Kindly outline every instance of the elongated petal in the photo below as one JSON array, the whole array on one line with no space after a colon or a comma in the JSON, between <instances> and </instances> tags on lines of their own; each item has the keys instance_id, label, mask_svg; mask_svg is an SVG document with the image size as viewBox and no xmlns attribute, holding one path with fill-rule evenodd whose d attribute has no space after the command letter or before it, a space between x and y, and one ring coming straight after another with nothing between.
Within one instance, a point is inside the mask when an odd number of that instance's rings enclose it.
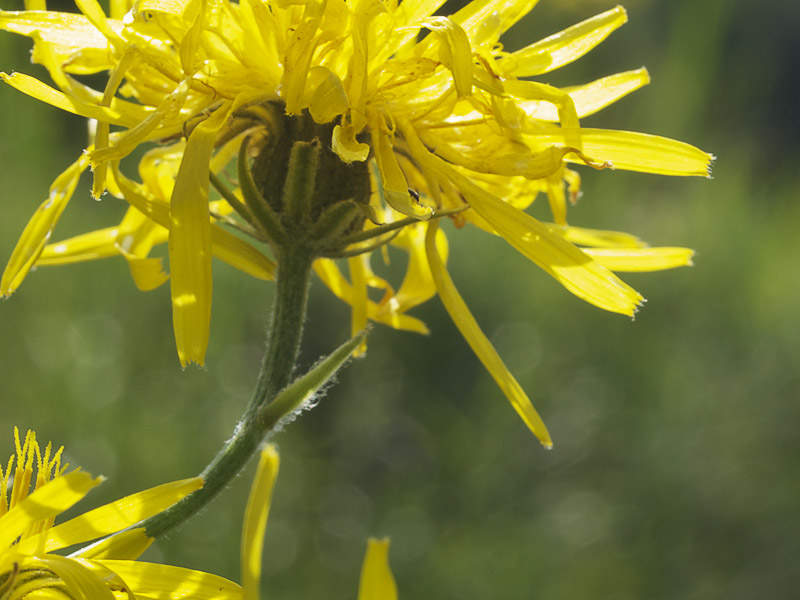
<instances>
[{"instance_id":1,"label":"elongated petal","mask_svg":"<svg viewBox=\"0 0 800 600\"><path fill-rule=\"evenodd\" d=\"M101 50L107 53L108 41L85 16L73 13L37 10L27 11L0 11L0 29L11 32L32 37L36 37L42 41L60 47L60 53L65 55L80 51ZM122 22L111 20L111 26L117 31L121 30Z\"/></svg>"},{"instance_id":2,"label":"elongated petal","mask_svg":"<svg viewBox=\"0 0 800 600\"><path fill-rule=\"evenodd\" d=\"M120 532L83 548L72 554L69 558L81 558L95 560L105 559L126 560L136 560L156 540L146 535L144 527L140 527Z\"/></svg>"},{"instance_id":3,"label":"elongated petal","mask_svg":"<svg viewBox=\"0 0 800 600\"><path fill-rule=\"evenodd\" d=\"M192 362L203 365L208 340L211 311L211 235L208 204L208 167L217 134L229 116L230 106L217 110L211 117L196 127L188 139L182 162L175 182L170 209L170 227L169 248L174 331L180 360L183 367Z\"/></svg>"},{"instance_id":4,"label":"elongated petal","mask_svg":"<svg viewBox=\"0 0 800 600\"><path fill-rule=\"evenodd\" d=\"M136 561L118 560L101 560L97 562L121 577L137 597L155 600L173 600L177 598L191 598L195 600L241 600L241 588L229 580L207 573L173 566Z\"/></svg>"},{"instance_id":5,"label":"elongated petal","mask_svg":"<svg viewBox=\"0 0 800 600\"><path fill-rule=\"evenodd\" d=\"M620 272L645 272L662 270L685 266L691 266L694 253L692 249L677 247L649 247L645 248L586 248L582 250L608 269Z\"/></svg>"},{"instance_id":6,"label":"elongated petal","mask_svg":"<svg viewBox=\"0 0 800 600\"><path fill-rule=\"evenodd\" d=\"M549 37L528 46L499 61L499 68L505 73L512 74L517 77L523 77L543 74L559 68L581 57L603 41L608 35L627 21L627 16L624 8L618 6L613 9L577 24Z\"/></svg>"},{"instance_id":7,"label":"elongated petal","mask_svg":"<svg viewBox=\"0 0 800 600\"><path fill-rule=\"evenodd\" d=\"M583 152L592 159L598 162L609 162L613 168L667 175L709 177L711 164L715 157L686 143L658 136L633 132L581 128L577 130L564 130L540 132L531 138L535 144L568 144L567 140L572 136L577 135L581 141ZM582 163L582 159L568 154L564 159L571 162Z\"/></svg>"},{"instance_id":8,"label":"elongated petal","mask_svg":"<svg viewBox=\"0 0 800 600\"><path fill-rule=\"evenodd\" d=\"M355 336L357 333L366 328L367 324L367 286L364 263L364 260L368 258L368 255L359 255L348 259L348 263L354 292L352 305L351 332L351 336ZM360 355L366 351L366 347L362 347L356 352Z\"/></svg>"},{"instance_id":9,"label":"elongated petal","mask_svg":"<svg viewBox=\"0 0 800 600\"><path fill-rule=\"evenodd\" d=\"M262 280L274 280L277 264L244 240L217 226L212 226L211 233L212 251L213 255L229 265L247 274Z\"/></svg>"},{"instance_id":10,"label":"elongated petal","mask_svg":"<svg viewBox=\"0 0 800 600\"><path fill-rule=\"evenodd\" d=\"M118 227L109 227L70 238L45 246L36 262L36 266L51 266L69 264L116 256L120 253L115 246L118 233Z\"/></svg>"},{"instance_id":11,"label":"elongated petal","mask_svg":"<svg viewBox=\"0 0 800 600\"><path fill-rule=\"evenodd\" d=\"M263 541L269 513L275 481L277 477L279 466L279 456L274 445L270 444L261 451L259 463L248 499L245 515L241 544L242 566L242 584L244 600L258 600L262 559Z\"/></svg>"},{"instance_id":12,"label":"elongated petal","mask_svg":"<svg viewBox=\"0 0 800 600\"><path fill-rule=\"evenodd\" d=\"M580 298L603 309L632 316L642 301L642 296L606 269L545 225L527 214L478 189L467 191L462 187L471 205L508 243L555 278L567 289Z\"/></svg>"},{"instance_id":13,"label":"elongated petal","mask_svg":"<svg viewBox=\"0 0 800 600\"><path fill-rule=\"evenodd\" d=\"M84 543L103 536L115 533L155 514L167 508L193 491L202 487L203 482L201 478L193 478L165 484L128 496L90 511L23 541L17 546L21 552L31 552L35 549L40 548L48 552L76 544Z\"/></svg>"},{"instance_id":14,"label":"elongated petal","mask_svg":"<svg viewBox=\"0 0 800 600\"><path fill-rule=\"evenodd\" d=\"M502 34L532 10L539 0L486 0L488 1L469 2L455 14L451 18L466 30L475 45L493 45Z\"/></svg>"},{"instance_id":15,"label":"elongated petal","mask_svg":"<svg viewBox=\"0 0 800 600\"><path fill-rule=\"evenodd\" d=\"M14 506L0 518L0 550L8 547L32 524L38 521L50 519L66 510L83 498L87 492L101 482L102 478L93 479L88 473L75 471L54 479L35 491L26 498Z\"/></svg>"},{"instance_id":16,"label":"elongated petal","mask_svg":"<svg viewBox=\"0 0 800 600\"><path fill-rule=\"evenodd\" d=\"M426 249L430 266L441 300L458 329L528 427L546 448L552 447L552 441L546 427L522 388L507 368L498 354L478 325L462 298L457 291L435 247L435 233L439 223L432 223L429 227L426 239Z\"/></svg>"},{"instance_id":17,"label":"elongated petal","mask_svg":"<svg viewBox=\"0 0 800 600\"><path fill-rule=\"evenodd\" d=\"M111 108L91 103L73 96L70 96L51 87L30 76L20 73L7 74L0 72L0 77L10 86L36 99L60 109L80 116L127 127L134 127L137 123L134 119Z\"/></svg>"},{"instance_id":18,"label":"elongated petal","mask_svg":"<svg viewBox=\"0 0 800 600\"><path fill-rule=\"evenodd\" d=\"M573 100L578 117L582 118L595 113L630 93L650 83L649 75L646 69L642 68L637 70L620 73L602 78L581 86L563 89ZM553 103L537 100L523 100L517 103L530 117L541 120L555 122L559 120L559 116L557 108Z\"/></svg>"},{"instance_id":19,"label":"elongated petal","mask_svg":"<svg viewBox=\"0 0 800 600\"><path fill-rule=\"evenodd\" d=\"M5 296L11 295L21 283L39 256L73 194L82 173L89 166L88 157L83 155L56 179L50 189L50 193L47 200L41 204L37 211L26 226L12 254L0 280L0 295Z\"/></svg>"},{"instance_id":20,"label":"elongated petal","mask_svg":"<svg viewBox=\"0 0 800 600\"><path fill-rule=\"evenodd\" d=\"M637 237L628 233L620 232L585 228L569 226L557 228L557 232L567 240L578 245L594 247L621 248L642 248L648 245Z\"/></svg>"},{"instance_id":21,"label":"elongated petal","mask_svg":"<svg viewBox=\"0 0 800 600\"><path fill-rule=\"evenodd\" d=\"M397 600L398 594L395 581L390 568L388 559L389 543L387 538L380 540L369 538L367 547L362 566L358 596L358 600Z\"/></svg>"}]
</instances>

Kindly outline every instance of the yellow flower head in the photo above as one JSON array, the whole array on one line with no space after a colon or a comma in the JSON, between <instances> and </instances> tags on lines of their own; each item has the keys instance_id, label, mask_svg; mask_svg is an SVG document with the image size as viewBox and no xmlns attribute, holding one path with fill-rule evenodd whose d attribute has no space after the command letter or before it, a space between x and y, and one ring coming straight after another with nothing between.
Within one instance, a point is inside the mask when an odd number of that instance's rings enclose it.
<instances>
[{"instance_id":1,"label":"yellow flower head","mask_svg":"<svg viewBox=\"0 0 800 600\"><path fill-rule=\"evenodd\" d=\"M119 532L168 507L202 485L202 479L196 478L170 483L123 498L54 526L55 518L80 500L103 479L78 470L66 473L67 465L61 465L62 448L53 453L50 443L42 452L34 433L29 431L22 442L15 427L16 453L10 458L4 470L0 465L0 596L5 600L36 598L87 600L145 597L180 598L189 595L200 598L224 600L239 600L242 595L239 585L207 573L135 560L152 542L141 528L128 530L67 556L53 553L59 550Z\"/></svg>"},{"instance_id":2,"label":"yellow flower head","mask_svg":"<svg viewBox=\"0 0 800 600\"><path fill-rule=\"evenodd\" d=\"M451 16L435 15L443 0L113 0L107 17L95 0L76 0L81 15L45 11L44 0L27 0L28 12L0 12L0 28L34 38L34 60L46 66L58 90L23 74L0 74L7 83L36 98L98 122L92 146L53 184L50 195L25 230L0 283L0 294L10 295L33 266L123 255L139 288L151 289L166 281L159 259L148 256L154 245L168 241L174 329L181 363L203 362L208 341L212 255L258 278L271 279L276 266L260 249L224 228L230 224L271 246L279 263L284 243L300 239L316 255L315 270L332 292L353 307L352 329L357 332L370 320L423 333L428 329L407 311L438 294L462 333L528 425L546 446L551 439L528 399L474 321L446 271L447 242L438 220L447 215L459 227L469 223L501 237L578 297L606 310L631 316L644 299L613 272L657 270L690 264L691 251L683 248L652 248L630 235L567 226L567 203L578 198L580 179L570 164L674 175L707 176L712 156L684 143L639 133L582 128L579 121L649 82L644 68L614 75L564 90L531 79L579 59L628 19L620 6L514 52L505 52L499 37L533 8L537 0L475 0ZM46 244L82 173L93 168L95 197L107 190L131 204L122 224L56 244ZM337 202L286 206L277 197L287 188L286 167L303 158L286 151L296 141L309 144L309 161L341 166L306 184ZM406 276L397 289L371 271L369 251L388 242L410 254ZM143 143L160 142L139 161L140 184L122 174L119 162ZM539 222L524 211L541 191L546 194L555 223ZM93 90L79 81L81 75L108 72L105 89ZM238 178L223 171L238 152ZM349 281L332 258L348 257ZM223 198L209 202L209 177ZM379 303L369 298L369 287L384 291Z\"/></svg>"}]
</instances>

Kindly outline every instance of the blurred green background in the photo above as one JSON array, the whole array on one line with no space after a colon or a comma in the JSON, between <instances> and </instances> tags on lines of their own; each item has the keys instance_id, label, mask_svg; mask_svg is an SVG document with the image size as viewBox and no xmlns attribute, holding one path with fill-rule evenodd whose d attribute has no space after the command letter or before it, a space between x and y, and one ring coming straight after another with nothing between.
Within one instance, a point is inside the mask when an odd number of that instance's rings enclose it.
<instances>
[{"instance_id":1,"label":"blurred green background","mask_svg":"<svg viewBox=\"0 0 800 600\"><path fill-rule=\"evenodd\" d=\"M800 205L798 88L800 3L795 0L630 0L629 23L587 57L541 80L567 86L646 64L654 83L585 121L585 125L652 132L690 142L718 156L712 181L584 170L584 198L569 214L571 224L633 232L654 245L684 245L697 249L694 268L624 277L650 300L634 321L603 312L579 301L502 242L471 230L452 231L450 271L472 310L549 425L556 447L546 452L526 429L454 328L437 299L415 311L434 332L427 338L376 327L366 357L351 364L320 405L274 438L283 456L266 542L264 591L268 598L354 598L366 536L392 536L391 562L403 598L691 599L800 598L800 380ZM37 271L0 309L0 456L12 450L11 426L36 429L41 439L65 445L69 462L110 478L83 507L199 471L230 433L257 375L272 287L215 263L214 311L207 368L181 371L173 346L168 286L144 295L135 289L122 259ZM0 262L6 262L27 219L42 201L53 178L74 160L86 141L85 123L1 86L0 91ZM148 558L216 572L238 580L239 533L250 471L209 509L149 552ZM314 283L302 362L306 366L344 340L349 332L349 312L318 282ZM545 0L503 40L511 50L613 6L596 0ZM97 203L89 198L87 177L56 231L57 239L116 222L124 208L112 197ZM5 33L0 36L0 68L42 75L42 68L28 64L28 41ZM18 9L22 2L3 0L5 9Z\"/></svg>"}]
</instances>

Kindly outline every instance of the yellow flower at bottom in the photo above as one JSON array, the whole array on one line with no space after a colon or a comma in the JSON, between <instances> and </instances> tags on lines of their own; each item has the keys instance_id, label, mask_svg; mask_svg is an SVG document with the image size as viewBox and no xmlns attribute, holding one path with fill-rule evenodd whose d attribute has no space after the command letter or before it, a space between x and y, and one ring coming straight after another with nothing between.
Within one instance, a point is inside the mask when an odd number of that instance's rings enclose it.
<instances>
[{"instance_id":1,"label":"yellow flower at bottom","mask_svg":"<svg viewBox=\"0 0 800 600\"><path fill-rule=\"evenodd\" d=\"M103 479L78 470L65 474L67 465L61 465L62 448L54 453L49 443L42 452L34 433L29 431L22 442L15 427L16 453L10 458L5 469L0 466L0 597L4 600L20 600L31 597L70 600L109 600L139 597L180 598L186 596L211 600L240 600L242 590L237 584L207 573L135 560L153 541L141 528L122 531L142 520L167 508L202 485L201 478L176 481L131 495L80 515L58 525L54 525L55 518L78 502ZM116 535L67 556L53 553L64 548L89 542L112 534Z\"/></svg>"},{"instance_id":2,"label":"yellow flower at bottom","mask_svg":"<svg viewBox=\"0 0 800 600\"><path fill-rule=\"evenodd\" d=\"M259 600L263 540L272 499L272 495L279 468L279 455L274 445L268 445L261 451L259 463L249 496L244 520L241 549L242 555L242 581L244 600ZM359 590L357 600L397 600L396 585L388 563L389 539L369 539L362 567Z\"/></svg>"}]
</instances>

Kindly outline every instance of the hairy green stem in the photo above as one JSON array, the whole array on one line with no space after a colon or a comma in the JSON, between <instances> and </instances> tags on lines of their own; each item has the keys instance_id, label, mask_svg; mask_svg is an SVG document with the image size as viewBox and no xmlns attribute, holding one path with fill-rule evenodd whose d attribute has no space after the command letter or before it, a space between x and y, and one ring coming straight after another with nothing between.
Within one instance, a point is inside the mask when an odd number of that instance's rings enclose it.
<instances>
[{"instance_id":1,"label":"hairy green stem","mask_svg":"<svg viewBox=\"0 0 800 600\"><path fill-rule=\"evenodd\" d=\"M181 524L206 506L241 470L256 451L272 425L259 418L260 410L275 398L278 393L290 383L296 362L306 311L311 265L313 257L309 250L301 246L281 248L276 279L276 288L268 344L256 386L247 409L235 429L233 435L201 474L204 481L203 487L187 496L168 509L147 519L136 526L144 526L148 537L157 538Z\"/></svg>"}]
</instances>

